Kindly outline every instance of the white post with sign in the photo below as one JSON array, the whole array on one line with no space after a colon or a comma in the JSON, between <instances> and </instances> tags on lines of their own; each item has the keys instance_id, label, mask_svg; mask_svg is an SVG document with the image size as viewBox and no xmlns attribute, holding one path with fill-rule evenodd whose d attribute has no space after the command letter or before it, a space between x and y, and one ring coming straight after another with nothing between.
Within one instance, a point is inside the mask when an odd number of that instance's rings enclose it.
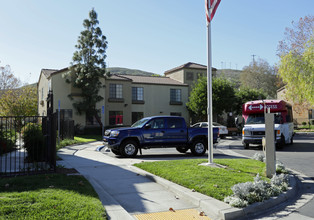
<instances>
[{"instance_id":1,"label":"white post with sign","mask_svg":"<svg viewBox=\"0 0 314 220\"><path fill-rule=\"evenodd\" d=\"M274 121L274 113L270 113L270 109L268 109L268 111L265 115L265 137L266 141L265 145L266 157L266 173L267 177L271 178L276 172L276 161L275 144L275 140Z\"/></svg>"}]
</instances>

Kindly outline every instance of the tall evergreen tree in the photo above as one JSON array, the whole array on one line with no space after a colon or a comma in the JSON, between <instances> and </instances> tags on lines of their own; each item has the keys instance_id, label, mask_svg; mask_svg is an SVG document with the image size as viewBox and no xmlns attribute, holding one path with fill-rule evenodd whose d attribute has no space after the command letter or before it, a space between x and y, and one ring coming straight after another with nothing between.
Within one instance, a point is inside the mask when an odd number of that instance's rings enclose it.
<instances>
[{"instance_id":1,"label":"tall evergreen tree","mask_svg":"<svg viewBox=\"0 0 314 220\"><path fill-rule=\"evenodd\" d=\"M98 115L98 111L96 108L96 103L104 99L98 94L100 89L102 86L100 79L104 77L106 70L106 63L105 63L107 43L106 38L102 33L101 29L98 26L99 22L97 19L97 14L93 8L89 13L89 19L85 19L83 22L84 29L78 39L77 46L76 44L77 51L74 52L69 73L71 77L67 77L67 82L72 83L73 87L81 89L81 100L76 100L73 105L80 115L85 112L87 116L94 116L101 126L101 121ZM70 94L70 98L74 98Z\"/></svg>"}]
</instances>

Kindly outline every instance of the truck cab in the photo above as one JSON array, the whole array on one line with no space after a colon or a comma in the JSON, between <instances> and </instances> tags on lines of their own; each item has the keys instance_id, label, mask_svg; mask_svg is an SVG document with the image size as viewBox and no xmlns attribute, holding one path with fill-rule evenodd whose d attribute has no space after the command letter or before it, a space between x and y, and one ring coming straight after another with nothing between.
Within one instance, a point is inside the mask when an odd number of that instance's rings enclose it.
<instances>
[{"instance_id":1,"label":"truck cab","mask_svg":"<svg viewBox=\"0 0 314 220\"><path fill-rule=\"evenodd\" d=\"M249 148L250 144L262 144L262 138L265 137L265 116L266 109L269 109L271 113L275 113L274 127L275 133L275 140L276 146L283 146L286 144L292 144L293 142L294 128L293 124L292 109L291 105L282 100L258 100L256 101L251 101L244 104L242 108L242 112L244 121L244 126L242 130L242 143L245 149Z\"/></svg>"}]
</instances>

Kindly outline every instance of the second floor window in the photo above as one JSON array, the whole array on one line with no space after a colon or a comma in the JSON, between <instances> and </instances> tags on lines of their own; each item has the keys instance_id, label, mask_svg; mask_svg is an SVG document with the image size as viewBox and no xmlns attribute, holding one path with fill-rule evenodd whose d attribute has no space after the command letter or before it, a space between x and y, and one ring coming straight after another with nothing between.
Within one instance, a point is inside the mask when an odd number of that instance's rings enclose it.
<instances>
[{"instance_id":1,"label":"second floor window","mask_svg":"<svg viewBox=\"0 0 314 220\"><path fill-rule=\"evenodd\" d=\"M170 89L170 101L173 102L181 102L181 89Z\"/></svg>"},{"instance_id":2,"label":"second floor window","mask_svg":"<svg viewBox=\"0 0 314 220\"><path fill-rule=\"evenodd\" d=\"M132 100L135 101L142 101L144 100L143 95L143 88L141 87L132 87Z\"/></svg>"},{"instance_id":3,"label":"second floor window","mask_svg":"<svg viewBox=\"0 0 314 220\"><path fill-rule=\"evenodd\" d=\"M109 97L112 98L117 98L115 99L123 98L122 93L122 85L120 84L110 84L109 87Z\"/></svg>"}]
</instances>

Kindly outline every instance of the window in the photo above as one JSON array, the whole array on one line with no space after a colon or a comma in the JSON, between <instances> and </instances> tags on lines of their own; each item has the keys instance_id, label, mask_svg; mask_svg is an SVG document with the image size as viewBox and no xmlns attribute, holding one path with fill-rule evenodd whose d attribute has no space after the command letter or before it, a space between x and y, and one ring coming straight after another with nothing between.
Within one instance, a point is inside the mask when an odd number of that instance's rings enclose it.
<instances>
[{"instance_id":1,"label":"window","mask_svg":"<svg viewBox=\"0 0 314 220\"><path fill-rule=\"evenodd\" d=\"M143 92L144 89L141 87L132 87L132 103L136 103L134 104L140 103L144 103L144 99Z\"/></svg>"},{"instance_id":2,"label":"window","mask_svg":"<svg viewBox=\"0 0 314 220\"><path fill-rule=\"evenodd\" d=\"M109 111L109 125L119 125L123 124L123 112L121 111Z\"/></svg>"},{"instance_id":3,"label":"window","mask_svg":"<svg viewBox=\"0 0 314 220\"><path fill-rule=\"evenodd\" d=\"M168 128L183 128L182 119L178 118L169 118L168 121Z\"/></svg>"},{"instance_id":4,"label":"window","mask_svg":"<svg viewBox=\"0 0 314 220\"><path fill-rule=\"evenodd\" d=\"M182 104L181 99L181 89L170 89L170 104L174 104L175 106L175 104L180 105Z\"/></svg>"},{"instance_id":5,"label":"window","mask_svg":"<svg viewBox=\"0 0 314 220\"><path fill-rule=\"evenodd\" d=\"M165 124L164 121L164 119L160 118L155 119L151 120L148 124L150 125L150 128L155 129L163 129Z\"/></svg>"},{"instance_id":6,"label":"window","mask_svg":"<svg viewBox=\"0 0 314 220\"><path fill-rule=\"evenodd\" d=\"M132 124L133 124L137 121L143 118L144 115L143 112L132 112Z\"/></svg>"},{"instance_id":7,"label":"window","mask_svg":"<svg viewBox=\"0 0 314 220\"><path fill-rule=\"evenodd\" d=\"M173 116L180 116L183 115L179 112L171 112L170 115Z\"/></svg>"},{"instance_id":8,"label":"window","mask_svg":"<svg viewBox=\"0 0 314 220\"><path fill-rule=\"evenodd\" d=\"M121 99L123 98L122 89L122 85L120 84L110 84L109 87L109 98L117 99Z\"/></svg>"},{"instance_id":9,"label":"window","mask_svg":"<svg viewBox=\"0 0 314 220\"><path fill-rule=\"evenodd\" d=\"M193 72L187 72L186 75L186 80L190 80L193 81L194 79L194 77Z\"/></svg>"}]
</instances>

